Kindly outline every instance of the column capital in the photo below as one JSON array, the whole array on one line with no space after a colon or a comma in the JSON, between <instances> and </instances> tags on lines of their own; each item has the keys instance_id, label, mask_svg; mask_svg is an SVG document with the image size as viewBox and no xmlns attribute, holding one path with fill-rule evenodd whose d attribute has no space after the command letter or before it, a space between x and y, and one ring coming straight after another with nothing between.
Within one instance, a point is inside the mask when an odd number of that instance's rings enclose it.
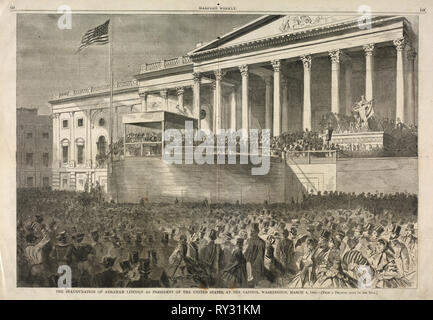
<instances>
[{"instance_id":1,"label":"column capital","mask_svg":"<svg viewBox=\"0 0 433 320\"><path fill-rule=\"evenodd\" d=\"M312 59L311 55L304 55L300 56L300 58L303 64L305 70L306 69L310 69L312 64Z\"/></svg>"},{"instance_id":2,"label":"column capital","mask_svg":"<svg viewBox=\"0 0 433 320\"><path fill-rule=\"evenodd\" d=\"M53 115L53 118L58 119L60 117L60 113L53 113L52 117Z\"/></svg>"},{"instance_id":3,"label":"column capital","mask_svg":"<svg viewBox=\"0 0 433 320\"><path fill-rule=\"evenodd\" d=\"M272 82L272 78L269 76L264 79L266 87L267 86L271 86Z\"/></svg>"},{"instance_id":4,"label":"column capital","mask_svg":"<svg viewBox=\"0 0 433 320\"><path fill-rule=\"evenodd\" d=\"M373 44L375 43L369 43L371 44L363 45L363 49L365 53L366 56L370 56L373 55L375 45Z\"/></svg>"},{"instance_id":5,"label":"column capital","mask_svg":"<svg viewBox=\"0 0 433 320\"><path fill-rule=\"evenodd\" d=\"M168 90L166 89L162 89L161 91L160 89L160 93L161 97L166 98L168 94Z\"/></svg>"},{"instance_id":6,"label":"column capital","mask_svg":"<svg viewBox=\"0 0 433 320\"><path fill-rule=\"evenodd\" d=\"M242 65L238 67L240 68L239 69L241 73L242 77L248 77L248 65Z\"/></svg>"},{"instance_id":7,"label":"column capital","mask_svg":"<svg viewBox=\"0 0 433 320\"><path fill-rule=\"evenodd\" d=\"M220 69L218 69L214 71L215 77L217 81L221 81L222 79L226 73L226 72Z\"/></svg>"},{"instance_id":8,"label":"column capital","mask_svg":"<svg viewBox=\"0 0 433 320\"><path fill-rule=\"evenodd\" d=\"M281 66L281 61L279 60L273 60L272 59L271 64L274 70L274 72L280 72Z\"/></svg>"},{"instance_id":9,"label":"column capital","mask_svg":"<svg viewBox=\"0 0 433 320\"><path fill-rule=\"evenodd\" d=\"M144 89L146 88L140 87L139 88L138 93L140 97L146 97L147 93L148 92Z\"/></svg>"},{"instance_id":10,"label":"column capital","mask_svg":"<svg viewBox=\"0 0 433 320\"><path fill-rule=\"evenodd\" d=\"M407 39L404 37L399 37L401 38L394 39L393 42L394 46L396 47L397 51L403 51L407 43Z\"/></svg>"},{"instance_id":11,"label":"column capital","mask_svg":"<svg viewBox=\"0 0 433 320\"><path fill-rule=\"evenodd\" d=\"M288 86L288 82L289 84L287 77L284 77L284 75L281 79L281 85L283 88L287 88Z\"/></svg>"},{"instance_id":12,"label":"column capital","mask_svg":"<svg viewBox=\"0 0 433 320\"><path fill-rule=\"evenodd\" d=\"M195 83L200 82L201 74L198 72L193 72L193 79Z\"/></svg>"},{"instance_id":13,"label":"column capital","mask_svg":"<svg viewBox=\"0 0 433 320\"><path fill-rule=\"evenodd\" d=\"M184 87L177 87L176 90L178 96L180 96L184 94Z\"/></svg>"},{"instance_id":14,"label":"column capital","mask_svg":"<svg viewBox=\"0 0 433 320\"><path fill-rule=\"evenodd\" d=\"M211 80L211 84L212 90L214 90L215 92L216 88L216 82L214 79L212 82Z\"/></svg>"},{"instance_id":15,"label":"column capital","mask_svg":"<svg viewBox=\"0 0 433 320\"><path fill-rule=\"evenodd\" d=\"M329 51L329 55L331 60L331 63L340 63L343 57L343 54L341 50L339 49L335 50Z\"/></svg>"}]
</instances>

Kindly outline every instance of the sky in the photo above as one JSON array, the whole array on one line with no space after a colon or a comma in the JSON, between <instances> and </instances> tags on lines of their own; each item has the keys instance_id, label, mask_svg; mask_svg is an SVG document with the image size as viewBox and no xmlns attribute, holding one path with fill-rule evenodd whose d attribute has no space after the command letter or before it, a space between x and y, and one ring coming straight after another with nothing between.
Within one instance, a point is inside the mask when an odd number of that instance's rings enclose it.
<instances>
[{"instance_id":1,"label":"sky","mask_svg":"<svg viewBox=\"0 0 433 320\"><path fill-rule=\"evenodd\" d=\"M183 55L195 48L198 42L206 43L230 31L259 17L255 15L174 15L130 15L72 14L72 29L59 29L57 24L60 14L18 14L17 25L17 107L40 107L43 114L49 113L48 100L58 92L109 83L108 64L109 45L94 46L84 49L80 54L75 54L84 33L110 19L113 29L113 71L115 80L128 80L138 73L142 64Z\"/></svg>"}]
</instances>

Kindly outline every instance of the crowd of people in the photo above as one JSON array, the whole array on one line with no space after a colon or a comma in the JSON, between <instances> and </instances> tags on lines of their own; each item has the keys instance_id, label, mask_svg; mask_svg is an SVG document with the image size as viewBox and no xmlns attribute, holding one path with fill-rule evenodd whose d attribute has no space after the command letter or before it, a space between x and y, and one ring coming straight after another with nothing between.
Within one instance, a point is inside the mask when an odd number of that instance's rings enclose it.
<instances>
[{"instance_id":1,"label":"crowd of people","mask_svg":"<svg viewBox=\"0 0 433 320\"><path fill-rule=\"evenodd\" d=\"M247 204L209 203L207 199L194 203L181 203L177 199L171 203L149 203L144 200L137 204L119 204L103 201L98 193L80 193L34 189L18 190L17 244L18 286L57 287L59 279L58 268L65 264L72 269L72 287L111 287L288 288L356 288L360 287L383 288L416 287L417 251L417 196L405 193L389 194L359 194L332 192L305 194L303 200L298 203L292 200L285 204Z\"/></svg>"},{"instance_id":2,"label":"crowd of people","mask_svg":"<svg viewBox=\"0 0 433 320\"><path fill-rule=\"evenodd\" d=\"M271 141L271 149L277 150L292 151L311 151L322 150L325 144L323 138L320 137L318 133L306 130L307 131L291 132L285 132L278 136L274 136Z\"/></svg>"}]
</instances>

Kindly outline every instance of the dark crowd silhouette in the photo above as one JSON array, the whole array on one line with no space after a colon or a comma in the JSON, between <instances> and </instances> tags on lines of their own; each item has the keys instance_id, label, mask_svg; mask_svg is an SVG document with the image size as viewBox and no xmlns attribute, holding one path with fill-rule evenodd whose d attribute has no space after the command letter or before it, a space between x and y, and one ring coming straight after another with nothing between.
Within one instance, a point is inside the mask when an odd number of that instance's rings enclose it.
<instances>
[{"instance_id":1,"label":"dark crowd silhouette","mask_svg":"<svg viewBox=\"0 0 433 320\"><path fill-rule=\"evenodd\" d=\"M335 192L304 195L303 201L284 204L210 204L207 199L197 203L182 203L177 199L172 203L147 203L144 199L138 204L118 204L105 202L101 189L93 189L89 192L52 191L45 189L18 190L17 262L19 286L56 287L59 277L58 268L65 264L72 269L72 287L202 287L261 288L355 288L364 285L374 288L416 287L417 247L417 196L404 193L388 194L368 193L358 194Z\"/></svg>"}]
</instances>

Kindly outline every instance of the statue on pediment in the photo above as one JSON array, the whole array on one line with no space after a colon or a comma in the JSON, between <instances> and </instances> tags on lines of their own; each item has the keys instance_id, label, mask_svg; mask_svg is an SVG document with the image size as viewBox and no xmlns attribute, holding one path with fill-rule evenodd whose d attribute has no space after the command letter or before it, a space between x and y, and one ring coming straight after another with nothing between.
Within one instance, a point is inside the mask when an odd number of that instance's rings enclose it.
<instances>
[{"instance_id":1,"label":"statue on pediment","mask_svg":"<svg viewBox=\"0 0 433 320\"><path fill-rule=\"evenodd\" d=\"M314 25L323 24L336 20L334 17L326 16L316 16L300 15L295 16L289 16L285 17L280 27L280 32L286 32L303 28L309 27Z\"/></svg>"}]
</instances>

